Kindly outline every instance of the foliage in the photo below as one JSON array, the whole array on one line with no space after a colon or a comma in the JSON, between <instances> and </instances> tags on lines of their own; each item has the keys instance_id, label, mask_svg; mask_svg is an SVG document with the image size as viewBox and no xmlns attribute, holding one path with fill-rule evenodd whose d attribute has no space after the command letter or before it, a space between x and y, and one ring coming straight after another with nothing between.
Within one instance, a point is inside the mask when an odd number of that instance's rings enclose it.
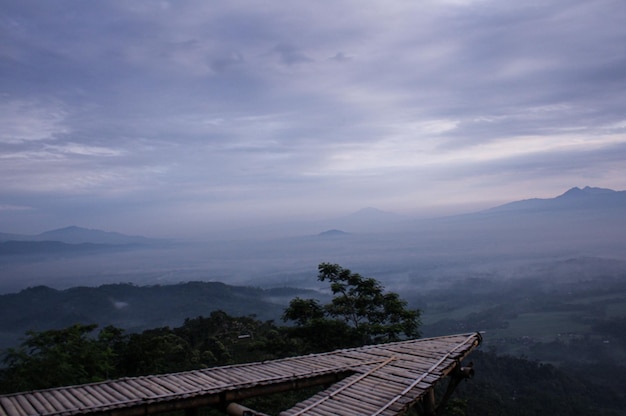
<instances>
[{"instance_id":1,"label":"foliage","mask_svg":"<svg viewBox=\"0 0 626 416\"><path fill-rule=\"evenodd\" d=\"M395 341L405 338L419 337L420 311L407 308L407 302L401 299L398 294L391 292L386 293L381 283L372 278L366 278L336 264L323 263L318 266L318 280L329 282L333 297L330 303L322 306L317 300L296 298L292 300L283 315L283 321L292 321L297 325L292 335L305 338L311 345L312 350L321 350L325 348L342 347Z\"/></svg>"},{"instance_id":2,"label":"foliage","mask_svg":"<svg viewBox=\"0 0 626 416\"><path fill-rule=\"evenodd\" d=\"M243 316L257 312L260 319L277 319L285 307L276 303L275 298L285 299L284 304L294 295L308 296L309 290L287 289L265 289L228 285L217 282L187 282L169 285L136 286L132 284L109 284L96 287L76 287L58 290L42 286L29 288L13 294L0 294L0 349L16 346L27 330L41 331L63 328L76 324L96 324L100 327L110 325L136 332L163 326L179 326L187 318L207 315L216 310L222 310L233 316Z\"/></svg>"},{"instance_id":3,"label":"foliage","mask_svg":"<svg viewBox=\"0 0 626 416\"><path fill-rule=\"evenodd\" d=\"M391 313L406 310L406 303L392 293L385 308L385 293L381 285L373 279L366 279L339 266L325 263L320 265L318 280L329 283L334 297L325 305L313 299L294 298L282 316L293 326L277 326L271 321L262 321L253 316L236 317L217 309L208 315L188 318L178 327L160 327L128 335L121 329L111 326L102 328L98 334L96 325L73 325L61 330L29 331L19 347L6 350L3 356L5 368L0 370L0 393L6 393L89 382L126 376L135 376L270 359L361 345L365 342L380 342L408 336L397 329L403 315L398 312L396 321L378 319L386 311ZM447 329L437 320L425 328L432 337L434 330L450 333L489 328L483 348L496 344L499 352L506 344L496 334L508 322L514 324L531 311L543 311L536 316L542 319L556 313L579 318L584 312L590 334L566 334L554 340L533 341L526 337L518 340L524 354L560 363L559 367L511 356L495 355L495 349L486 352L476 351L470 356L476 370L474 379L462 382L450 402L446 414L463 415L532 415L539 414L572 415L592 414L605 416L626 415L624 386L626 370L616 352L626 349L625 318L618 313L626 288L621 282L590 292L541 293L535 286L526 284L507 288L493 288L481 281L458 282L455 292L447 290L439 295L431 294L417 303L451 318ZM304 397L297 393L244 402L250 407L275 413ZM41 297L44 305L51 289L35 288L32 294ZM186 285L175 289L200 292L205 286ZM227 297L227 287L214 287L219 295ZM541 322L528 321L528 329L537 329ZM95 304L97 299L85 298L82 302ZM386 332L379 329L390 325L393 330ZM39 314L51 313L44 307ZM419 325L419 310L416 316Z\"/></svg>"},{"instance_id":4,"label":"foliage","mask_svg":"<svg viewBox=\"0 0 626 416\"><path fill-rule=\"evenodd\" d=\"M17 348L8 349L4 356L4 363L8 366L3 372L2 382L4 389L9 388L16 391L45 388L70 384L79 384L102 380L117 376L120 348L124 341L122 331L113 327L107 327L101 330L97 338L88 336L96 329L96 325L83 325L77 324L61 330L53 330L41 332L29 332L25 341Z\"/></svg>"},{"instance_id":5,"label":"foliage","mask_svg":"<svg viewBox=\"0 0 626 416\"><path fill-rule=\"evenodd\" d=\"M585 377L578 377L554 366L516 357L496 355L493 351L475 351L470 355L477 373L473 379L460 383L454 395L466 405L466 413L460 414L495 416L505 415L524 416L543 414L570 416L594 414L595 415L616 415L625 413L619 413L623 403L615 394L606 388L602 388ZM458 413L459 408L455 406Z\"/></svg>"},{"instance_id":6,"label":"foliage","mask_svg":"<svg viewBox=\"0 0 626 416\"><path fill-rule=\"evenodd\" d=\"M20 348L10 350L5 356L5 362L8 366L1 375L3 393L90 382L107 378L180 371L192 368L260 360L302 354L310 347L292 336L291 329L278 327L270 322L262 322L250 317L233 317L217 310L212 316L189 319L179 328L159 328L126 337L121 330L110 327L104 328L94 337L95 327L77 325L61 330L31 333ZM450 404L446 414L462 415L505 415L528 416L539 414L568 415L623 415L624 394L618 388L624 384L625 367L603 367L590 374L591 367L575 364L566 372L553 366L508 356L499 356L492 352L474 351L471 356L476 372L475 378L460 383ZM307 391L246 400L243 404L259 410L277 413L315 392ZM596 379L608 375L614 377L615 383L599 384ZM245 332L250 338L240 339L238 334ZM338 320L327 320L335 324L346 324Z\"/></svg>"}]
</instances>

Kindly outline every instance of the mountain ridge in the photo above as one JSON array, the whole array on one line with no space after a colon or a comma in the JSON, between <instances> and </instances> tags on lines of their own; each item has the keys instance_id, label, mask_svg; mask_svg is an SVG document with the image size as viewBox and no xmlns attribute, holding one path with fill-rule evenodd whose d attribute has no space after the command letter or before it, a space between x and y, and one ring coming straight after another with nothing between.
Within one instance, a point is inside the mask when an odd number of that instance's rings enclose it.
<instances>
[{"instance_id":1,"label":"mountain ridge","mask_svg":"<svg viewBox=\"0 0 626 416\"><path fill-rule=\"evenodd\" d=\"M494 207L481 211L481 213L498 213L520 211L534 212L545 211L565 210L570 211L584 209L605 209L626 208L626 191L616 191L611 189L586 186L583 188L575 187L571 188L562 194L552 198L534 198L515 201Z\"/></svg>"},{"instance_id":2,"label":"mountain ridge","mask_svg":"<svg viewBox=\"0 0 626 416\"><path fill-rule=\"evenodd\" d=\"M0 233L0 242L15 241L26 241L35 242L54 241L69 244L80 244L89 243L93 244L114 245L142 244L149 245L165 241L141 236L133 236L115 232L84 228L78 226L72 225L65 227L47 231L34 235Z\"/></svg>"},{"instance_id":3,"label":"mountain ridge","mask_svg":"<svg viewBox=\"0 0 626 416\"><path fill-rule=\"evenodd\" d=\"M574 187L559 195L551 198L533 198L514 201L479 211L441 217L434 217L425 221L432 221L437 222L495 215L502 217L505 214L540 214L553 215L559 212L577 213L592 212L598 214L604 212L619 213L626 208L626 191L620 191L604 188L585 186L584 188ZM280 223L267 227L261 227L257 230L259 234L274 235L281 237L291 237L297 235L318 235L330 230L340 230L349 234L399 232L414 224L424 222L424 218L413 218L369 206L346 215L325 220L291 224L287 225ZM69 244L80 244L84 243L118 245L155 245L172 242L168 240L153 239L141 236L131 236L116 232L84 228L73 225L67 227L46 231L36 235L28 235L0 233L0 242L15 241L57 241ZM236 230L231 230L226 238L246 239L245 233L240 236ZM254 236L254 230L250 230L248 237Z\"/></svg>"},{"instance_id":4,"label":"mountain ridge","mask_svg":"<svg viewBox=\"0 0 626 416\"><path fill-rule=\"evenodd\" d=\"M316 294L310 290L284 287L272 289L261 289L256 287L231 285L220 282L208 282L190 281L176 284L140 286L128 283L105 284L96 287L78 286L60 290L45 285L31 286L16 293L0 294L0 349L17 345L19 339L28 330L38 331L62 328L78 323L86 324L113 325L134 332L157 327L180 325L187 318L209 315L212 311L221 310L236 316L246 316L252 313L257 314L260 319L277 319L293 296L310 296Z\"/></svg>"}]
</instances>

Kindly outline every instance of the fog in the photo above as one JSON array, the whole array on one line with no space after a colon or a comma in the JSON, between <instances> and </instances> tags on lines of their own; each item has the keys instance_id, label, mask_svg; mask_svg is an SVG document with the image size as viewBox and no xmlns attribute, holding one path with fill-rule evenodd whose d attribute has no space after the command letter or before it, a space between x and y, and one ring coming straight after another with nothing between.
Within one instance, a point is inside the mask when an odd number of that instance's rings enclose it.
<instances>
[{"instance_id":1,"label":"fog","mask_svg":"<svg viewBox=\"0 0 626 416\"><path fill-rule=\"evenodd\" d=\"M479 275L492 275L502 279L521 277L532 267L571 259L592 258L606 262L626 260L626 227L621 210L609 209L604 210L484 212L431 219L412 219L368 208L352 216L316 223L294 223L268 229L261 227L233 231L229 238L209 236L204 240L186 241L162 241L152 244L117 245L89 252L38 253L0 256L0 293L9 293L40 284L60 289L76 286L95 286L107 283L129 282L139 285L167 284L191 281L218 281L230 284L263 287L282 287L317 288L317 265L322 262L337 263L358 273L377 278L389 289L418 291L449 284L454 280ZM273 236L271 231L279 231L283 237Z\"/></svg>"}]
</instances>

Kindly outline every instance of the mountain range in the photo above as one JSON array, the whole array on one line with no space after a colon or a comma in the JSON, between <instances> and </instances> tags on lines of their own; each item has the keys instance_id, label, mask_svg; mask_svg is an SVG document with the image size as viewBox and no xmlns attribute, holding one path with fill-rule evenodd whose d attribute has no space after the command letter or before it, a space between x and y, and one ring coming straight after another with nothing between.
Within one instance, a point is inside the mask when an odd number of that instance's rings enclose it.
<instances>
[{"instance_id":1,"label":"mountain range","mask_svg":"<svg viewBox=\"0 0 626 416\"><path fill-rule=\"evenodd\" d=\"M295 296L311 297L314 293L305 290L285 288L264 290L259 288L232 286L217 282L188 282L172 285L156 285L139 287L131 284L113 284L96 287L74 287L63 291L44 286L30 287L17 293L0 295L0 349L15 346L26 331L39 331L62 328L78 323L87 324L112 325L132 331L136 331L165 326L179 326L187 318L209 315L213 310L222 310L234 316L245 316L256 312L258 319L268 320L278 318L291 298Z\"/></svg>"},{"instance_id":2,"label":"mountain range","mask_svg":"<svg viewBox=\"0 0 626 416\"><path fill-rule=\"evenodd\" d=\"M528 211L542 212L559 210L564 211L587 210L617 210L626 208L626 191L615 191L610 189L593 187L587 186L583 188L575 187L554 198L544 199L536 198L512 202L484 211L487 212L513 212Z\"/></svg>"},{"instance_id":3,"label":"mountain range","mask_svg":"<svg viewBox=\"0 0 626 416\"><path fill-rule=\"evenodd\" d=\"M35 241L39 242L46 241L55 241L70 244L81 244L85 243L115 245L140 244L154 244L162 241L139 236L131 236L115 232L110 232L92 229L88 229L76 226L69 226L64 228L48 231L35 235L28 235L0 233L0 241Z\"/></svg>"},{"instance_id":4,"label":"mountain range","mask_svg":"<svg viewBox=\"0 0 626 416\"><path fill-rule=\"evenodd\" d=\"M171 242L77 227L69 227L32 236L0 234L0 293L7 293L38 285L62 288L131 282L135 284L169 284L187 281L220 281L230 284L270 287L287 286L309 288L319 287L315 277L316 266L322 262L332 262L381 278L389 285L414 284L415 275L436 285L440 278L506 269L506 273L514 274L513 268L543 259L562 259L586 257L626 260L626 191L585 187L572 189L554 198L523 200L468 214L426 219L418 219L370 208L346 216L313 223L285 225L279 232L269 236L260 233L246 239L234 232L221 239L187 242Z\"/></svg>"},{"instance_id":5,"label":"mountain range","mask_svg":"<svg viewBox=\"0 0 626 416\"><path fill-rule=\"evenodd\" d=\"M482 211L432 219L434 222L467 220L479 218L483 220L491 215L501 219L504 214L508 214L507 219L515 222L515 215L532 213L546 216L551 219L553 214L577 214L581 215L608 214L626 214L626 191L616 191L609 189L585 186L584 188L574 187L554 198L535 198L511 202ZM313 233L323 235L336 234L340 232L349 234L356 233L375 233L404 229L411 224L424 222L424 220L412 220L408 217L370 207L367 207L345 216L313 223L308 223L304 226L290 226L294 230L321 230ZM0 243L9 241L36 242L52 241L75 245L89 243L99 245L151 245L167 243L167 240L153 239L140 236L131 236L120 233L84 228L75 225L34 235L0 233Z\"/></svg>"}]
</instances>

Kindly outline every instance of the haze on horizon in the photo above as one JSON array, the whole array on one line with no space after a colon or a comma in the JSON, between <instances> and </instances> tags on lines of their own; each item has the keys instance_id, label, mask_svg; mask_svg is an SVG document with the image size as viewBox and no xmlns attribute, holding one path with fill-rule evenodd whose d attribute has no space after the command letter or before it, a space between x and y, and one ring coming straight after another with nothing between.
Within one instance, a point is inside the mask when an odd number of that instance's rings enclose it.
<instances>
[{"instance_id":1,"label":"haze on horizon","mask_svg":"<svg viewBox=\"0 0 626 416\"><path fill-rule=\"evenodd\" d=\"M481 0L356 2L345 0L304 3L223 1L108 1L104 2L7 0L0 7L0 181L0 232L33 234L70 225L152 236L194 236L220 228L291 219L330 218L370 206L397 213L431 215L466 211L527 198L552 198L577 185L626 190L626 24L626 4L621 0L530 1L518 3Z\"/></svg>"}]
</instances>

